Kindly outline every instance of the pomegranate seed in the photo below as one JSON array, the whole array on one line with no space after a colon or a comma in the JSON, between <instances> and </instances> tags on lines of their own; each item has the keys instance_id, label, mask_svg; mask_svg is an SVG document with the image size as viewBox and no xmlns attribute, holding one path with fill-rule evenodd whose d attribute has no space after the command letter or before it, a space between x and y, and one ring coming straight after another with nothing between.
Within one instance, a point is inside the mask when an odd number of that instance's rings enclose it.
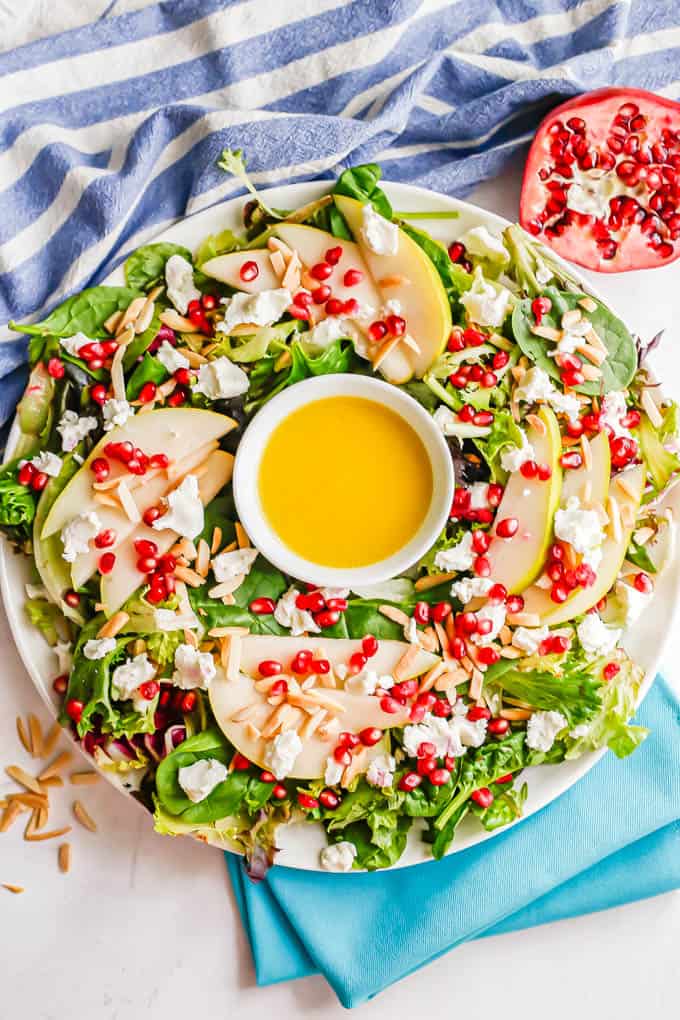
<instances>
[{"instance_id":1,"label":"pomegranate seed","mask_svg":"<svg viewBox=\"0 0 680 1020\"><path fill-rule=\"evenodd\" d=\"M471 327L467 327L464 331L463 336L464 342L466 347L477 347L483 345L486 341L487 337L481 332Z\"/></svg>"},{"instance_id":2,"label":"pomegranate seed","mask_svg":"<svg viewBox=\"0 0 680 1020\"><path fill-rule=\"evenodd\" d=\"M319 262L311 267L310 274L315 280L323 281L327 279L332 275L333 267L327 262Z\"/></svg>"},{"instance_id":3,"label":"pomegranate seed","mask_svg":"<svg viewBox=\"0 0 680 1020\"><path fill-rule=\"evenodd\" d=\"M166 591L158 587L151 587L147 592L145 597L147 601L154 605L164 601L167 596Z\"/></svg>"},{"instance_id":4,"label":"pomegranate seed","mask_svg":"<svg viewBox=\"0 0 680 1020\"><path fill-rule=\"evenodd\" d=\"M466 376L459 372L455 372L449 376L449 383L456 388L461 389L465 388L468 382L467 376Z\"/></svg>"},{"instance_id":5,"label":"pomegranate seed","mask_svg":"<svg viewBox=\"0 0 680 1020\"><path fill-rule=\"evenodd\" d=\"M564 603L568 598L570 593L568 587L563 583L559 582L552 585L550 596L552 601L558 604Z\"/></svg>"},{"instance_id":6,"label":"pomegranate seed","mask_svg":"<svg viewBox=\"0 0 680 1020\"><path fill-rule=\"evenodd\" d=\"M271 696L276 697L288 695L289 685L285 679L281 679L274 681L269 692Z\"/></svg>"},{"instance_id":7,"label":"pomegranate seed","mask_svg":"<svg viewBox=\"0 0 680 1020\"><path fill-rule=\"evenodd\" d=\"M552 650L554 654L564 654L570 649L570 642L568 638L563 636L553 636L551 643Z\"/></svg>"},{"instance_id":8,"label":"pomegranate seed","mask_svg":"<svg viewBox=\"0 0 680 1020\"><path fill-rule=\"evenodd\" d=\"M173 407L178 407L183 405L187 400L189 395L187 390L182 387L177 387L170 395L167 399L168 406Z\"/></svg>"},{"instance_id":9,"label":"pomegranate seed","mask_svg":"<svg viewBox=\"0 0 680 1020\"><path fill-rule=\"evenodd\" d=\"M637 443L633 440L626 437L618 437L610 441L610 449L612 466L616 468L622 468L636 458L638 451Z\"/></svg>"},{"instance_id":10,"label":"pomegranate seed","mask_svg":"<svg viewBox=\"0 0 680 1020\"><path fill-rule=\"evenodd\" d=\"M64 596L64 600L69 607L73 608L77 608L80 604L80 595L75 591L67 591Z\"/></svg>"},{"instance_id":11,"label":"pomegranate seed","mask_svg":"<svg viewBox=\"0 0 680 1020\"><path fill-rule=\"evenodd\" d=\"M462 333L458 328L452 330L447 343L447 349L451 352L458 352L464 349L465 345Z\"/></svg>"},{"instance_id":12,"label":"pomegranate seed","mask_svg":"<svg viewBox=\"0 0 680 1020\"><path fill-rule=\"evenodd\" d=\"M321 675L327 675L330 671L330 664L329 660L321 658L319 659L312 660L310 668L313 673Z\"/></svg>"},{"instance_id":13,"label":"pomegranate seed","mask_svg":"<svg viewBox=\"0 0 680 1020\"><path fill-rule=\"evenodd\" d=\"M319 801L315 798L305 793L299 792L297 795L297 799L298 803L304 810L309 811L315 810L319 805Z\"/></svg>"},{"instance_id":14,"label":"pomegranate seed","mask_svg":"<svg viewBox=\"0 0 680 1020\"><path fill-rule=\"evenodd\" d=\"M265 770L261 772L259 778L261 782L270 783L275 783L276 779L274 775L270 772Z\"/></svg>"},{"instance_id":15,"label":"pomegranate seed","mask_svg":"<svg viewBox=\"0 0 680 1020\"><path fill-rule=\"evenodd\" d=\"M291 670L298 675L302 675L310 672L313 655L312 657L312 651L300 650L293 659L291 665Z\"/></svg>"},{"instance_id":16,"label":"pomegranate seed","mask_svg":"<svg viewBox=\"0 0 680 1020\"><path fill-rule=\"evenodd\" d=\"M612 662L607 663L603 669L603 677L607 683L610 681L620 672L620 667L618 663Z\"/></svg>"},{"instance_id":17,"label":"pomegranate seed","mask_svg":"<svg viewBox=\"0 0 680 1020\"><path fill-rule=\"evenodd\" d=\"M31 479L30 484L31 488L35 491L41 491L45 488L49 481L49 477L45 472L35 471Z\"/></svg>"},{"instance_id":18,"label":"pomegranate seed","mask_svg":"<svg viewBox=\"0 0 680 1020\"><path fill-rule=\"evenodd\" d=\"M271 677L280 674L282 671L282 664L276 660L262 660L258 666L258 671L262 677Z\"/></svg>"},{"instance_id":19,"label":"pomegranate seed","mask_svg":"<svg viewBox=\"0 0 680 1020\"><path fill-rule=\"evenodd\" d=\"M471 544L474 551L480 554L487 552L491 543L491 537L488 532L478 529L472 532L472 540Z\"/></svg>"},{"instance_id":20,"label":"pomegranate seed","mask_svg":"<svg viewBox=\"0 0 680 1020\"><path fill-rule=\"evenodd\" d=\"M500 657L500 653L490 645L483 646L478 649L477 654L478 661L487 666L489 666L497 662Z\"/></svg>"},{"instance_id":21,"label":"pomegranate seed","mask_svg":"<svg viewBox=\"0 0 680 1020\"><path fill-rule=\"evenodd\" d=\"M455 659L461 660L466 655L466 649L464 641L460 637L455 637L451 643L451 653Z\"/></svg>"},{"instance_id":22,"label":"pomegranate seed","mask_svg":"<svg viewBox=\"0 0 680 1020\"><path fill-rule=\"evenodd\" d=\"M100 558L98 564L98 569L101 574L106 575L112 572L116 559L115 554L109 552L103 554Z\"/></svg>"},{"instance_id":23,"label":"pomegranate seed","mask_svg":"<svg viewBox=\"0 0 680 1020\"><path fill-rule=\"evenodd\" d=\"M466 249L464 245L460 242L453 242L448 249L448 254L452 262L458 263L465 257Z\"/></svg>"},{"instance_id":24,"label":"pomegranate seed","mask_svg":"<svg viewBox=\"0 0 680 1020\"><path fill-rule=\"evenodd\" d=\"M66 693L68 686L68 675L62 674L54 679L52 686L54 691L59 695L62 696Z\"/></svg>"},{"instance_id":25,"label":"pomegranate seed","mask_svg":"<svg viewBox=\"0 0 680 1020\"><path fill-rule=\"evenodd\" d=\"M344 301L342 308L342 313L349 317L354 317L358 315L359 311L359 303L355 298Z\"/></svg>"},{"instance_id":26,"label":"pomegranate seed","mask_svg":"<svg viewBox=\"0 0 680 1020\"><path fill-rule=\"evenodd\" d=\"M406 322L403 317L396 315L388 315L385 321L388 331L393 336L403 336L406 330Z\"/></svg>"},{"instance_id":27,"label":"pomegranate seed","mask_svg":"<svg viewBox=\"0 0 680 1020\"><path fill-rule=\"evenodd\" d=\"M492 425L494 418L493 412L487 411L478 411L473 418L473 422L476 426L483 427L487 427Z\"/></svg>"},{"instance_id":28,"label":"pomegranate seed","mask_svg":"<svg viewBox=\"0 0 680 1020\"><path fill-rule=\"evenodd\" d=\"M281 784L277 784L272 791L272 795L275 799L280 800L286 799L288 795L285 787Z\"/></svg>"},{"instance_id":29,"label":"pomegranate seed","mask_svg":"<svg viewBox=\"0 0 680 1020\"><path fill-rule=\"evenodd\" d=\"M321 285L312 291L311 296L314 303L320 305L326 303L331 295L331 288L327 285Z\"/></svg>"},{"instance_id":30,"label":"pomegranate seed","mask_svg":"<svg viewBox=\"0 0 680 1020\"><path fill-rule=\"evenodd\" d=\"M154 521L158 520L161 515L161 512L159 508L154 506L155 507L150 507L145 510L142 516L143 521L147 526L151 526Z\"/></svg>"},{"instance_id":31,"label":"pomegranate seed","mask_svg":"<svg viewBox=\"0 0 680 1020\"><path fill-rule=\"evenodd\" d=\"M34 467L29 461L20 467L17 474L17 479L20 485L29 486L36 472Z\"/></svg>"},{"instance_id":32,"label":"pomegranate seed","mask_svg":"<svg viewBox=\"0 0 680 1020\"><path fill-rule=\"evenodd\" d=\"M351 755L349 751L346 747L340 745L334 749L333 756L336 762L341 765L345 766L345 767L351 763Z\"/></svg>"},{"instance_id":33,"label":"pomegranate seed","mask_svg":"<svg viewBox=\"0 0 680 1020\"><path fill-rule=\"evenodd\" d=\"M484 578L490 577L491 571L491 567L490 562L486 556L479 555L474 561L473 566L473 570L476 576Z\"/></svg>"},{"instance_id":34,"label":"pomegranate seed","mask_svg":"<svg viewBox=\"0 0 680 1020\"><path fill-rule=\"evenodd\" d=\"M461 373L467 373L469 380L480 383L484 375L483 367L479 364L475 364L471 366L462 366L460 370Z\"/></svg>"},{"instance_id":35,"label":"pomegranate seed","mask_svg":"<svg viewBox=\"0 0 680 1020\"><path fill-rule=\"evenodd\" d=\"M370 747L375 745L382 739L383 731L376 727L367 727L359 732L359 739L364 746Z\"/></svg>"},{"instance_id":36,"label":"pomegranate seed","mask_svg":"<svg viewBox=\"0 0 680 1020\"><path fill-rule=\"evenodd\" d=\"M323 789L319 795L319 802L325 809L332 810L338 807L340 803L340 799L336 793L329 789Z\"/></svg>"},{"instance_id":37,"label":"pomegranate seed","mask_svg":"<svg viewBox=\"0 0 680 1020\"><path fill-rule=\"evenodd\" d=\"M365 666L367 662L367 657L361 652L355 652L350 656L349 663L350 669L356 672L360 672Z\"/></svg>"},{"instance_id":38,"label":"pomegranate seed","mask_svg":"<svg viewBox=\"0 0 680 1020\"><path fill-rule=\"evenodd\" d=\"M477 635L485 636L491 633L492 627L492 622L490 619L486 619L482 618L477 620L476 631Z\"/></svg>"},{"instance_id":39,"label":"pomegranate seed","mask_svg":"<svg viewBox=\"0 0 680 1020\"><path fill-rule=\"evenodd\" d=\"M376 321L371 324L368 330L369 339L374 342L378 342L384 338L387 334L387 327L383 321Z\"/></svg>"},{"instance_id":40,"label":"pomegranate seed","mask_svg":"<svg viewBox=\"0 0 680 1020\"><path fill-rule=\"evenodd\" d=\"M314 619L316 624L323 629L325 629L333 626L339 622L341 614L339 610L325 610L315 614Z\"/></svg>"},{"instance_id":41,"label":"pomegranate seed","mask_svg":"<svg viewBox=\"0 0 680 1020\"><path fill-rule=\"evenodd\" d=\"M304 321L308 321L310 318L310 314L307 307L295 304L291 304L288 309L289 314L294 318Z\"/></svg>"},{"instance_id":42,"label":"pomegranate seed","mask_svg":"<svg viewBox=\"0 0 680 1020\"><path fill-rule=\"evenodd\" d=\"M477 618L473 612L463 612L457 616L457 624L459 624L464 633L476 633L477 629Z\"/></svg>"},{"instance_id":43,"label":"pomegranate seed","mask_svg":"<svg viewBox=\"0 0 680 1020\"><path fill-rule=\"evenodd\" d=\"M399 789L403 791L409 792L417 788L422 783L422 777L416 772L406 772L399 782Z\"/></svg>"},{"instance_id":44,"label":"pomegranate seed","mask_svg":"<svg viewBox=\"0 0 680 1020\"><path fill-rule=\"evenodd\" d=\"M562 579L564 572L564 565L559 561L551 561L548 565L546 572L551 581L556 582L560 581Z\"/></svg>"},{"instance_id":45,"label":"pomegranate seed","mask_svg":"<svg viewBox=\"0 0 680 1020\"><path fill-rule=\"evenodd\" d=\"M430 742L424 741L418 745L416 754L418 758L436 757L436 748L434 744Z\"/></svg>"},{"instance_id":46,"label":"pomegranate seed","mask_svg":"<svg viewBox=\"0 0 680 1020\"><path fill-rule=\"evenodd\" d=\"M379 645L377 639L372 635L366 635L362 640L362 651L367 658L371 658L377 653Z\"/></svg>"},{"instance_id":47,"label":"pomegranate seed","mask_svg":"<svg viewBox=\"0 0 680 1020\"><path fill-rule=\"evenodd\" d=\"M270 598L256 598L250 602L249 607L250 612L256 615L270 615L274 613L275 607L274 601Z\"/></svg>"},{"instance_id":48,"label":"pomegranate seed","mask_svg":"<svg viewBox=\"0 0 680 1020\"><path fill-rule=\"evenodd\" d=\"M430 606L425 602L416 602L413 613L414 618L418 624L425 625L430 621Z\"/></svg>"},{"instance_id":49,"label":"pomegranate seed","mask_svg":"<svg viewBox=\"0 0 680 1020\"><path fill-rule=\"evenodd\" d=\"M47 367L47 371L50 376L55 379L59 379L63 378L65 371L64 363L58 357L53 357L48 360Z\"/></svg>"},{"instance_id":50,"label":"pomegranate seed","mask_svg":"<svg viewBox=\"0 0 680 1020\"><path fill-rule=\"evenodd\" d=\"M155 557L158 553L158 547L155 542L145 539L138 539L134 541L135 551L141 556Z\"/></svg>"},{"instance_id":51,"label":"pomegranate seed","mask_svg":"<svg viewBox=\"0 0 680 1020\"><path fill-rule=\"evenodd\" d=\"M117 536L115 529L105 529L94 537L94 544L96 548L101 549L110 547L115 543Z\"/></svg>"},{"instance_id":52,"label":"pomegranate seed","mask_svg":"<svg viewBox=\"0 0 680 1020\"><path fill-rule=\"evenodd\" d=\"M312 297L311 293L305 290L301 290L293 296L293 304L299 307L308 308L312 302Z\"/></svg>"},{"instance_id":53,"label":"pomegranate seed","mask_svg":"<svg viewBox=\"0 0 680 1020\"><path fill-rule=\"evenodd\" d=\"M401 706L397 700L389 695L386 695L381 698L380 705L382 711L388 714L394 714L398 712Z\"/></svg>"},{"instance_id":54,"label":"pomegranate seed","mask_svg":"<svg viewBox=\"0 0 680 1020\"><path fill-rule=\"evenodd\" d=\"M433 786L443 786L450 782L451 778L451 773L448 769L439 767L441 768L436 768L429 773L429 780Z\"/></svg>"},{"instance_id":55,"label":"pomegranate seed","mask_svg":"<svg viewBox=\"0 0 680 1020\"><path fill-rule=\"evenodd\" d=\"M493 356L492 363L493 369L497 371L505 367L509 361L509 354L504 351L499 351Z\"/></svg>"},{"instance_id":56,"label":"pomegranate seed","mask_svg":"<svg viewBox=\"0 0 680 1020\"><path fill-rule=\"evenodd\" d=\"M157 696L160 690L160 686L159 683L153 680L149 680L140 685L139 692L144 700L151 701Z\"/></svg>"},{"instance_id":57,"label":"pomegranate seed","mask_svg":"<svg viewBox=\"0 0 680 1020\"><path fill-rule=\"evenodd\" d=\"M343 283L345 287L352 287L357 285L363 280L363 272L357 269L348 269L343 276Z\"/></svg>"},{"instance_id":58,"label":"pomegranate seed","mask_svg":"<svg viewBox=\"0 0 680 1020\"><path fill-rule=\"evenodd\" d=\"M208 294L204 294L201 298L201 302L204 310L209 311L214 310L217 306L217 299L214 295Z\"/></svg>"},{"instance_id":59,"label":"pomegranate seed","mask_svg":"<svg viewBox=\"0 0 680 1020\"><path fill-rule=\"evenodd\" d=\"M437 762L435 757L431 756L426 756L424 757L419 757L417 765L417 771L420 776L425 776L427 775L437 768Z\"/></svg>"},{"instance_id":60,"label":"pomegranate seed","mask_svg":"<svg viewBox=\"0 0 680 1020\"><path fill-rule=\"evenodd\" d=\"M543 317L551 311L552 303L550 299L546 297L539 296L532 301L531 305L531 309L535 319L536 325L540 325Z\"/></svg>"},{"instance_id":61,"label":"pomegranate seed","mask_svg":"<svg viewBox=\"0 0 680 1020\"><path fill-rule=\"evenodd\" d=\"M489 590L487 597L488 601L494 603L504 603L507 597L507 591L504 585L496 582Z\"/></svg>"},{"instance_id":62,"label":"pomegranate seed","mask_svg":"<svg viewBox=\"0 0 680 1020\"><path fill-rule=\"evenodd\" d=\"M486 706L471 706L467 712L467 718L471 721L477 721L483 719L487 720L491 718L491 712Z\"/></svg>"},{"instance_id":63,"label":"pomegranate seed","mask_svg":"<svg viewBox=\"0 0 680 1020\"><path fill-rule=\"evenodd\" d=\"M80 722L85 707L83 702L77 699L69 699L66 703L65 709L67 714L72 721L76 723Z\"/></svg>"},{"instance_id":64,"label":"pomegranate seed","mask_svg":"<svg viewBox=\"0 0 680 1020\"><path fill-rule=\"evenodd\" d=\"M336 610L342 612L346 611L348 604L347 598L331 598L327 600L326 605L327 609L332 610Z\"/></svg>"},{"instance_id":65,"label":"pomegranate seed","mask_svg":"<svg viewBox=\"0 0 680 1020\"><path fill-rule=\"evenodd\" d=\"M487 494L487 502L493 507L498 507L502 499L504 489L501 485L494 483L488 485Z\"/></svg>"},{"instance_id":66,"label":"pomegranate seed","mask_svg":"<svg viewBox=\"0 0 680 1020\"><path fill-rule=\"evenodd\" d=\"M341 246L334 246L325 253L324 258L325 261L332 266L337 264L343 256L343 250Z\"/></svg>"},{"instance_id":67,"label":"pomegranate seed","mask_svg":"<svg viewBox=\"0 0 680 1020\"><path fill-rule=\"evenodd\" d=\"M525 479L532 479L536 477L538 473L538 466L536 462L532 460L526 460L520 467L520 472Z\"/></svg>"},{"instance_id":68,"label":"pomegranate seed","mask_svg":"<svg viewBox=\"0 0 680 1020\"><path fill-rule=\"evenodd\" d=\"M503 539L511 539L517 533L519 526L519 520L515 517L509 517L503 519L497 523L495 531L497 536Z\"/></svg>"},{"instance_id":69,"label":"pomegranate seed","mask_svg":"<svg viewBox=\"0 0 680 1020\"><path fill-rule=\"evenodd\" d=\"M239 273L240 278L244 282L253 282L259 275L259 268L256 262L252 260L248 260L242 264Z\"/></svg>"},{"instance_id":70,"label":"pomegranate seed","mask_svg":"<svg viewBox=\"0 0 680 1020\"><path fill-rule=\"evenodd\" d=\"M431 612L432 621L441 622L447 618L452 611L452 605L448 602L439 602L432 607Z\"/></svg>"},{"instance_id":71,"label":"pomegranate seed","mask_svg":"<svg viewBox=\"0 0 680 1020\"><path fill-rule=\"evenodd\" d=\"M475 804L484 809L488 808L493 802L494 798L492 793L489 788L485 787L476 790L471 793L470 798Z\"/></svg>"},{"instance_id":72,"label":"pomegranate seed","mask_svg":"<svg viewBox=\"0 0 680 1020\"><path fill-rule=\"evenodd\" d=\"M489 723L487 728L489 733L495 736L501 736L506 734L510 727L508 720L501 718L494 718Z\"/></svg>"},{"instance_id":73,"label":"pomegranate seed","mask_svg":"<svg viewBox=\"0 0 680 1020\"><path fill-rule=\"evenodd\" d=\"M155 399L157 391L157 387L155 383L151 381L147 381L142 387L138 395L138 400L143 404L149 403Z\"/></svg>"},{"instance_id":74,"label":"pomegranate seed","mask_svg":"<svg viewBox=\"0 0 680 1020\"><path fill-rule=\"evenodd\" d=\"M552 475L552 468L548 464L538 465L538 470L537 474L540 481L545 481L549 479Z\"/></svg>"},{"instance_id":75,"label":"pomegranate seed","mask_svg":"<svg viewBox=\"0 0 680 1020\"><path fill-rule=\"evenodd\" d=\"M187 368L179 368L174 373L173 377L177 382L183 386L190 386L192 379L191 371Z\"/></svg>"},{"instance_id":76,"label":"pomegranate seed","mask_svg":"<svg viewBox=\"0 0 680 1020\"><path fill-rule=\"evenodd\" d=\"M635 575L633 583L636 590L645 594L650 594L653 590L653 584L649 575L643 572L640 572Z\"/></svg>"},{"instance_id":77,"label":"pomegranate seed","mask_svg":"<svg viewBox=\"0 0 680 1020\"><path fill-rule=\"evenodd\" d=\"M412 679L403 681L394 685L390 692L395 698L404 700L408 698L412 697L416 694L418 687L418 682Z\"/></svg>"},{"instance_id":78,"label":"pomegranate seed","mask_svg":"<svg viewBox=\"0 0 680 1020\"><path fill-rule=\"evenodd\" d=\"M330 298L326 304L326 310L327 314L332 316L339 315L343 312L344 303L337 298Z\"/></svg>"},{"instance_id":79,"label":"pomegranate seed","mask_svg":"<svg viewBox=\"0 0 680 1020\"><path fill-rule=\"evenodd\" d=\"M561 455L560 460L561 466L566 469L575 470L581 467L583 462L582 455L578 452L574 450L571 450Z\"/></svg>"},{"instance_id":80,"label":"pomegranate seed","mask_svg":"<svg viewBox=\"0 0 680 1020\"><path fill-rule=\"evenodd\" d=\"M437 717L444 718L448 718L452 713L452 707L449 701L445 698L438 698L432 709L432 713Z\"/></svg>"}]
</instances>

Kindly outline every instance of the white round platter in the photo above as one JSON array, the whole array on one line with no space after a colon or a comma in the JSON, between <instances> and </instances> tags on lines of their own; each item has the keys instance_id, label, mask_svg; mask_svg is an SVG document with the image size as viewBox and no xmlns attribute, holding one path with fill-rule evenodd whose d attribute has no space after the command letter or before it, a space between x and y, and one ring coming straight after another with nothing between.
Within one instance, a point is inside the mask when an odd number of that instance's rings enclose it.
<instances>
[{"instance_id":1,"label":"white round platter","mask_svg":"<svg viewBox=\"0 0 680 1020\"><path fill-rule=\"evenodd\" d=\"M30 625L24 613L25 583L31 579L29 559L14 552L3 537L0 541L0 591L16 646L32 681L53 715L57 715L57 699L52 690L52 681L57 672L56 657L38 631ZM650 689L662 658L666 637L672 632L680 589L680 558L675 558L667 567L658 581L653 599L633 629L626 633L624 643L628 652L646 672L640 702ZM435 212L457 211L457 219L423 221L422 226L435 237L448 243L473 226L484 225L497 234L508 225L508 221L475 205L409 185L385 183L385 189L395 209L402 211ZM606 751L602 750L585 755L577 760L525 770L521 777L528 783L528 796L524 806L524 819L540 810L571 787L593 767ZM238 232L242 227L241 212L245 199L239 196L186 218L154 239L179 243L194 250L205 236L229 228ZM319 854L326 842L322 826L299 822L280 828L278 865L320 871ZM261 193L266 202L276 208L297 208L316 199L329 189L329 182L295 184L270 189ZM459 852L505 831L508 827L486 832L472 819L466 819L458 831L450 853ZM395 868L432 862L427 846L421 841L417 824L412 827L406 850ZM680 486L676 486L667 496L667 503L674 508L676 521L680 514ZM124 283L123 269L120 265L103 282L109 284ZM105 772L104 776L124 793L130 794L117 777ZM15 424L8 443L8 455L18 434ZM583 289L598 296L597 292L582 275ZM568 266L573 276L580 276L576 267Z\"/></svg>"}]
</instances>

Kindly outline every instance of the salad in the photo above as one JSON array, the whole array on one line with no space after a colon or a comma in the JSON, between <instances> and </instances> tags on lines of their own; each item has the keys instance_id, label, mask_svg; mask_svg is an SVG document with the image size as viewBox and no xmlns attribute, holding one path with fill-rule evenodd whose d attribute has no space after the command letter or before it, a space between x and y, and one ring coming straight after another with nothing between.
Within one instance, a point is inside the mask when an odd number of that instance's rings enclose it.
<instances>
[{"instance_id":1,"label":"salad","mask_svg":"<svg viewBox=\"0 0 680 1020\"><path fill-rule=\"evenodd\" d=\"M656 577L672 553L672 520L661 499L679 468L677 407L663 398L645 363L646 350L603 302L587 293L565 267L517 225L496 235L483 225L456 232L456 213L394 212L374 164L346 170L323 197L295 211L272 209L251 188L240 153L224 152L222 167L243 177L253 194L243 209L243 230L207 236L195 252L164 242L142 246L126 258L124 286L95 286L71 297L40 322L13 326L29 337L30 378L17 412L16 440L0 475L0 525L9 542L32 561L35 577L26 587L26 614L53 647L60 718L100 768L111 773L152 811L156 830L242 851L255 878L275 859L278 826L301 819L323 826L328 839L320 863L329 870L378 869L399 861L411 830L440 859L467 815L489 831L520 818L528 789L521 775L528 766L551 765L606 746L622 758L639 746L647 731L631 723L643 675L621 646L621 637L653 596ZM426 556L405 575L360 591L318 588L284 575L257 552L236 516L231 480L235 450L250 419L273 395L307 377L336 372L379 373L426 408L446 436L457 483L448 524ZM428 217L451 220L448 249L421 228Z\"/></svg>"}]
</instances>

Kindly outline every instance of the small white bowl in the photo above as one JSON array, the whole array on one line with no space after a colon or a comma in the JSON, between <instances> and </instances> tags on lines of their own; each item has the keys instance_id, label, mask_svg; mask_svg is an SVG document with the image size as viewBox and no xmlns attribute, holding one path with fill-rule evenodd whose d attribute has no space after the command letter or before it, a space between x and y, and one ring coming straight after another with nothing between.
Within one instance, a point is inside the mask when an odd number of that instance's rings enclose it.
<instances>
[{"instance_id":1,"label":"small white bowl","mask_svg":"<svg viewBox=\"0 0 680 1020\"><path fill-rule=\"evenodd\" d=\"M428 551L444 527L450 511L454 488L453 465L445 439L429 414L407 393L392 385L374 378L351 374L332 374L308 379L289 387L273 398L257 413L247 428L239 444L234 467L233 488L238 516L253 544L268 560L289 576L321 586L356 587L377 584L403 573ZM362 397L383 404L402 417L418 433L430 460L433 478L433 495L425 520L413 538L396 553L373 564L356 568L334 568L309 561L293 552L272 529L263 511L259 491L259 474L261 458L273 430L296 409L314 400L340 396Z\"/></svg>"}]
</instances>

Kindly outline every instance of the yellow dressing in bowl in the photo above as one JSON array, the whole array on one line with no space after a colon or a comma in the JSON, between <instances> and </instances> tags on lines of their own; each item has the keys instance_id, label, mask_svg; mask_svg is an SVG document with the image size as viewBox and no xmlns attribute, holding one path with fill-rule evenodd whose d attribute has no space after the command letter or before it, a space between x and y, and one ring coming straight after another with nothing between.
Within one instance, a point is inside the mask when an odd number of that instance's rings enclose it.
<instances>
[{"instance_id":1,"label":"yellow dressing in bowl","mask_svg":"<svg viewBox=\"0 0 680 1020\"><path fill-rule=\"evenodd\" d=\"M279 539L295 553L314 563L328 567L355 568L369 565L393 555L415 536L426 518L433 496L433 475L429 456L417 432L398 413L373 400L359 397L339 396L317 399L292 412L273 431L265 447L260 463L258 484L263 513Z\"/></svg>"}]
</instances>

